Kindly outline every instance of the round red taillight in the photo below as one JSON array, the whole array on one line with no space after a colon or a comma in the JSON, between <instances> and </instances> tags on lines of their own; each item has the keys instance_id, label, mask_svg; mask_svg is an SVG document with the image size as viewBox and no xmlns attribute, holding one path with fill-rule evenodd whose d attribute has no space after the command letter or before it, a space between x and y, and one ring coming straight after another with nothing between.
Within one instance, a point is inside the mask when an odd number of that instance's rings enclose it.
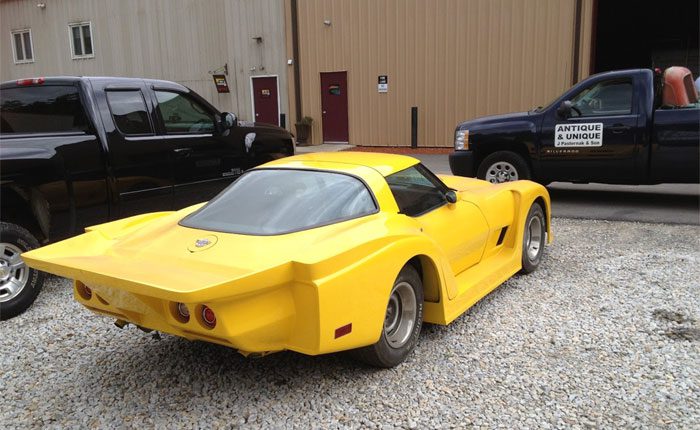
<instances>
[{"instance_id":1,"label":"round red taillight","mask_svg":"<svg viewBox=\"0 0 700 430\"><path fill-rule=\"evenodd\" d=\"M216 324L216 317L213 310L206 306L202 306L201 316L204 323L206 325L211 328L213 328Z\"/></svg>"},{"instance_id":2,"label":"round red taillight","mask_svg":"<svg viewBox=\"0 0 700 430\"><path fill-rule=\"evenodd\" d=\"M190 317L189 309L187 307L184 303L177 303L177 310L179 315L184 322L188 321Z\"/></svg>"}]
</instances>

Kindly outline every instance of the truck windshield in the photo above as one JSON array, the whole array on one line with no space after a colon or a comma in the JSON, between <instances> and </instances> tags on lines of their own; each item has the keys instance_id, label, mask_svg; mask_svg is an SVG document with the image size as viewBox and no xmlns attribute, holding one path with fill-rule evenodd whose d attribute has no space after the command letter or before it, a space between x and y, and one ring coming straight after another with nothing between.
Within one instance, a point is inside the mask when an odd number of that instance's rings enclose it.
<instances>
[{"instance_id":1,"label":"truck windshield","mask_svg":"<svg viewBox=\"0 0 700 430\"><path fill-rule=\"evenodd\" d=\"M44 85L38 86L11 88L0 90L0 133L40 133L63 132L84 132L88 130L88 122L81 103L77 87L64 85Z\"/></svg>"},{"instance_id":2,"label":"truck windshield","mask_svg":"<svg viewBox=\"0 0 700 430\"><path fill-rule=\"evenodd\" d=\"M375 213L377 209L374 199L363 182L354 177L340 173L289 169L260 169L250 171L242 176L215 198L200 209L182 220L179 225L203 230L250 235L279 235L335 223Z\"/></svg>"}]
</instances>

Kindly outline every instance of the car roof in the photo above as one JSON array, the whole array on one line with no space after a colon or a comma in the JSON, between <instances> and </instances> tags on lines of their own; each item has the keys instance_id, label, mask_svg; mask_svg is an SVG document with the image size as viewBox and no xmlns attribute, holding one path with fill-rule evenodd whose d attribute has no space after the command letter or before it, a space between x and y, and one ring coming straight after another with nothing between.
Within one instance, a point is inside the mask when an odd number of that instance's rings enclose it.
<instances>
[{"instance_id":1,"label":"car roof","mask_svg":"<svg viewBox=\"0 0 700 430\"><path fill-rule=\"evenodd\" d=\"M263 165L265 167L298 168L317 169L345 172L357 172L357 166L367 167L376 171L385 177L419 163L420 161L412 157L408 156L392 154L349 151L342 151L338 152L326 152L308 153L280 159Z\"/></svg>"}]
</instances>

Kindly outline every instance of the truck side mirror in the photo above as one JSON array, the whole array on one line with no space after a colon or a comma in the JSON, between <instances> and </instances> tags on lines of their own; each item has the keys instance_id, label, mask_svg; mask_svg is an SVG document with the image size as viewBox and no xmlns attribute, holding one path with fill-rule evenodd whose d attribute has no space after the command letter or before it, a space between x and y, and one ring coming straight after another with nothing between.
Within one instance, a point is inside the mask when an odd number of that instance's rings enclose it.
<instances>
[{"instance_id":1,"label":"truck side mirror","mask_svg":"<svg viewBox=\"0 0 700 430\"><path fill-rule=\"evenodd\" d=\"M557 109L557 114L559 118L565 119L571 117L572 107L572 102L568 100L564 100Z\"/></svg>"},{"instance_id":2,"label":"truck side mirror","mask_svg":"<svg viewBox=\"0 0 700 430\"><path fill-rule=\"evenodd\" d=\"M226 130L231 128L237 125L237 118L235 114L229 112L225 112L221 114L222 120L222 127Z\"/></svg>"}]
</instances>

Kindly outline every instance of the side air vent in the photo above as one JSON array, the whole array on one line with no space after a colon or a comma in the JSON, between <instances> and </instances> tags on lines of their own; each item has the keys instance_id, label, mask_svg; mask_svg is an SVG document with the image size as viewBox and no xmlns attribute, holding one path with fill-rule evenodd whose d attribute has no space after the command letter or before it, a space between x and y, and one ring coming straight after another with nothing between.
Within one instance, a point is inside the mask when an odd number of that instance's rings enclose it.
<instances>
[{"instance_id":1,"label":"side air vent","mask_svg":"<svg viewBox=\"0 0 700 430\"><path fill-rule=\"evenodd\" d=\"M501 229L501 230L496 246L501 245L505 237L506 233L508 229L508 226L506 226Z\"/></svg>"}]
</instances>

